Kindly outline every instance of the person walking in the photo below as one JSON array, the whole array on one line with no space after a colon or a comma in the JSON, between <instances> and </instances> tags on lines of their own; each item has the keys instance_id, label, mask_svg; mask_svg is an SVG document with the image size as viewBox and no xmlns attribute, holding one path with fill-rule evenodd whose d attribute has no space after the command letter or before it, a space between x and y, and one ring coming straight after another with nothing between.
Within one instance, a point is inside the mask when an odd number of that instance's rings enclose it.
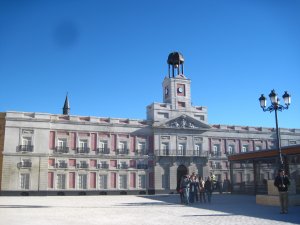
<instances>
[{"instance_id":1,"label":"person walking","mask_svg":"<svg viewBox=\"0 0 300 225\"><path fill-rule=\"evenodd\" d=\"M194 175L192 175L190 179L190 183L189 196L189 201L190 203L194 203L195 198L195 194L197 190L196 187L197 183L196 185L196 176Z\"/></svg>"},{"instance_id":2,"label":"person walking","mask_svg":"<svg viewBox=\"0 0 300 225\"><path fill-rule=\"evenodd\" d=\"M187 206L189 203L189 193L190 179L189 175L184 175L181 181L180 187L183 191L184 198L184 202Z\"/></svg>"},{"instance_id":3,"label":"person walking","mask_svg":"<svg viewBox=\"0 0 300 225\"><path fill-rule=\"evenodd\" d=\"M205 183L205 182L202 177L199 177L199 196L201 204L204 200L204 203L206 203L205 192L205 187L204 189Z\"/></svg>"},{"instance_id":4,"label":"person walking","mask_svg":"<svg viewBox=\"0 0 300 225\"><path fill-rule=\"evenodd\" d=\"M208 203L211 203L211 198L213 190L213 184L212 180L210 176L208 176L207 180L205 182L204 186L205 192L207 196Z\"/></svg>"},{"instance_id":5,"label":"person walking","mask_svg":"<svg viewBox=\"0 0 300 225\"><path fill-rule=\"evenodd\" d=\"M289 179L287 175L285 175L285 171L282 169L280 169L274 181L274 184L277 188L279 192L279 197L281 210L280 213L283 214L285 213L286 215L288 212L288 185L290 185L290 183Z\"/></svg>"}]
</instances>

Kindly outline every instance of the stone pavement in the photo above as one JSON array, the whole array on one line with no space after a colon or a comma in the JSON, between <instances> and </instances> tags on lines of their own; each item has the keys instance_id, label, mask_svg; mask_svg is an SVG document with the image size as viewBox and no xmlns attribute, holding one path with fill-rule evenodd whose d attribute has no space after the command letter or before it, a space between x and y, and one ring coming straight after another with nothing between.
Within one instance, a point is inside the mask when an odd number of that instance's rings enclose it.
<instances>
[{"instance_id":1,"label":"stone pavement","mask_svg":"<svg viewBox=\"0 0 300 225\"><path fill-rule=\"evenodd\" d=\"M178 195L148 195L138 196L122 195L118 196L114 195L110 196L22 196L15 197L7 196L0 196L0 224L3 225L92 225L150 225L171 225L184 224L193 225L197 224L208 225L213 224L222 225L228 224L232 225L237 224L248 225L275 225L300 224L300 206L294 206L289 208L289 214L279 214L279 207L256 205L254 196L223 194L224 195L214 194L212 200L212 204L205 204L197 203L187 206L179 204L179 199Z\"/></svg>"}]
</instances>

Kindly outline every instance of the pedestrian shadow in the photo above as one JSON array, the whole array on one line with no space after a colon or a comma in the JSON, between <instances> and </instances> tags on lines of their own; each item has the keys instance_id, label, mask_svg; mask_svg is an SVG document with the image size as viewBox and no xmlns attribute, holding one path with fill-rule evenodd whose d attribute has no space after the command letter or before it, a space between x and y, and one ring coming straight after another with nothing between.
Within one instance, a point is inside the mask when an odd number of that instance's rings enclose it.
<instances>
[{"instance_id":1,"label":"pedestrian shadow","mask_svg":"<svg viewBox=\"0 0 300 225\"><path fill-rule=\"evenodd\" d=\"M185 205L180 204L180 197L176 193L171 195L162 195L140 196L141 197L149 199L167 203L173 205L175 204L181 206L186 207L190 207L202 209L215 211L214 213L208 214L199 211L199 214L189 215L184 215L184 217L188 217L221 216L225 216L223 217L240 215L244 216L278 221L287 222L295 224L300 224L300 206L289 206L289 214L280 214L279 212L280 210L278 206L272 206L260 205L256 204L256 197L252 195L245 195L223 194L213 194L211 203L196 203Z\"/></svg>"}]
</instances>

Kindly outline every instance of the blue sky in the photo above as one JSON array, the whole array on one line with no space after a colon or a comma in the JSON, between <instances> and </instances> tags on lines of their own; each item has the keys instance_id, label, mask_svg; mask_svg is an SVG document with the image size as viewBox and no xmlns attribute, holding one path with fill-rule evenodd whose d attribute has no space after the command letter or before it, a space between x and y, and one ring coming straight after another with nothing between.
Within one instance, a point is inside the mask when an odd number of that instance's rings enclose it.
<instances>
[{"instance_id":1,"label":"blue sky","mask_svg":"<svg viewBox=\"0 0 300 225\"><path fill-rule=\"evenodd\" d=\"M267 96L273 88L281 97L286 90L292 95L292 103L289 109L279 113L279 127L300 128L300 1L293 0L235 0L191 0L187 1L149 0L72 1L0 0L0 75L1 79L0 98L0 111L21 111L30 112L61 113L65 97L68 91L72 115L142 119L146 119L146 106L154 102L162 102L162 82L168 71L167 59L169 52L180 51L185 59L185 75L191 79L192 105L208 107L208 120L210 124L218 124L275 127L275 115L261 110L258 99L262 93Z\"/></svg>"}]
</instances>

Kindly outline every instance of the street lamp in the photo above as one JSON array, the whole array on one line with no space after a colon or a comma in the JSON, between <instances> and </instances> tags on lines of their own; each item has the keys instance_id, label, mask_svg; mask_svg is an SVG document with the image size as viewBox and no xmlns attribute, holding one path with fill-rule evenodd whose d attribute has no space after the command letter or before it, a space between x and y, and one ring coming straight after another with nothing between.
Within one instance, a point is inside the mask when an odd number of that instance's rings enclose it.
<instances>
[{"instance_id":1,"label":"street lamp","mask_svg":"<svg viewBox=\"0 0 300 225\"><path fill-rule=\"evenodd\" d=\"M280 164L280 168L283 169L283 162L281 148L280 140L279 136L278 123L277 110L282 111L289 108L289 106L291 102L291 95L288 94L286 90L284 94L282 97L284 101L285 106L280 104L279 98L278 97L274 89L273 89L269 95L271 101L271 105L270 106L266 108L267 101L266 100L265 95L264 97L263 93L259 99L261 108L262 108L264 112L268 111L270 112L275 111L276 130L277 142L277 149L279 150Z\"/></svg>"}]
</instances>

